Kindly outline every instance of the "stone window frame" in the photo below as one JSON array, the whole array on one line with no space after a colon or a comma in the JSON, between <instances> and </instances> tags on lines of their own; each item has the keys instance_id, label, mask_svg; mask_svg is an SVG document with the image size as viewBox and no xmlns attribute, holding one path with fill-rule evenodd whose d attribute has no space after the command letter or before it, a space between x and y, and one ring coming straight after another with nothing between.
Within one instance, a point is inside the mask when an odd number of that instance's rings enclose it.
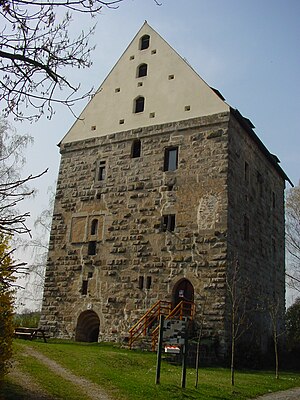
<instances>
[{"instance_id":1,"label":"stone window frame","mask_svg":"<svg viewBox=\"0 0 300 400\"><path fill-rule=\"evenodd\" d=\"M174 171L178 169L178 159L179 147L177 146L168 146L170 147L166 147L164 151L164 170L165 172L170 171ZM175 159L174 161L172 156L171 158L171 155L174 151L175 153Z\"/></svg>"},{"instance_id":2,"label":"stone window frame","mask_svg":"<svg viewBox=\"0 0 300 400\"><path fill-rule=\"evenodd\" d=\"M103 159L97 161L96 174L96 175L95 179L97 183L101 183L105 181L107 176L107 160Z\"/></svg>"}]
</instances>

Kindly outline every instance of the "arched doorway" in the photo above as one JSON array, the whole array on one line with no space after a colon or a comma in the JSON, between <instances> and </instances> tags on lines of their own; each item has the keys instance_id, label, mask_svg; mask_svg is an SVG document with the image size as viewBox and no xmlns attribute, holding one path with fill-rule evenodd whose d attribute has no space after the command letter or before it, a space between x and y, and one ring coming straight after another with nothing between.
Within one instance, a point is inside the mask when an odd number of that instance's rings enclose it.
<instances>
[{"instance_id":1,"label":"arched doorway","mask_svg":"<svg viewBox=\"0 0 300 400\"><path fill-rule=\"evenodd\" d=\"M93 310L88 310L83 312L79 315L76 328L75 339L76 341L87 342L98 342L99 331L100 325L100 321L98 316Z\"/></svg>"},{"instance_id":2,"label":"arched doorway","mask_svg":"<svg viewBox=\"0 0 300 400\"><path fill-rule=\"evenodd\" d=\"M192 283L187 279L183 278L176 283L173 290L173 297L172 302L174 307L182 301L194 302L194 289Z\"/></svg>"}]
</instances>

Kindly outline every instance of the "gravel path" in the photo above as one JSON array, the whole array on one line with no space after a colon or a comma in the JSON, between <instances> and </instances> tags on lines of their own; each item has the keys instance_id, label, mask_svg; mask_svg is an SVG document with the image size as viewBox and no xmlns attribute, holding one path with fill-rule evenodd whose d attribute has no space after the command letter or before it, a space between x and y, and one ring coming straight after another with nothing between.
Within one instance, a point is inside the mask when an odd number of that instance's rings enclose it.
<instances>
[{"instance_id":1,"label":"gravel path","mask_svg":"<svg viewBox=\"0 0 300 400\"><path fill-rule=\"evenodd\" d=\"M98 385L86 379L77 376L67 369L63 367L58 363L50 359L41 353L29 346L22 346L24 353L30 355L38 360L57 375L69 381L87 396L91 398L91 400L112 400L103 389ZM29 400L55 400L55 398L49 395L35 382L33 380L31 375L23 373L16 363L10 373L10 377L23 388L27 395L25 398Z\"/></svg>"},{"instance_id":2,"label":"gravel path","mask_svg":"<svg viewBox=\"0 0 300 400\"><path fill-rule=\"evenodd\" d=\"M293 388L295 389L290 389L286 391L284 391L273 393L268 394L261 396L254 400L300 400L300 388Z\"/></svg>"}]
</instances>

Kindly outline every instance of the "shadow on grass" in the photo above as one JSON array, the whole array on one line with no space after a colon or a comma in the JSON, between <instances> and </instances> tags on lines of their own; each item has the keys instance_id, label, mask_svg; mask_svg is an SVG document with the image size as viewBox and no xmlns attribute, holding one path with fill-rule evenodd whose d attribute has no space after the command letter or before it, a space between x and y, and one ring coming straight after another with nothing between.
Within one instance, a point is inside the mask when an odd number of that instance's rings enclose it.
<instances>
[{"instance_id":1,"label":"shadow on grass","mask_svg":"<svg viewBox=\"0 0 300 400\"><path fill-rule=\"evenodd\" d=\"M53 398L46 395L40 394L35 393L37 392L31 392L30 390L26 390L21 386L15 383L9 381L5 381L0 383L0 400L53 400Z\"/></svg>"}]
</instances>

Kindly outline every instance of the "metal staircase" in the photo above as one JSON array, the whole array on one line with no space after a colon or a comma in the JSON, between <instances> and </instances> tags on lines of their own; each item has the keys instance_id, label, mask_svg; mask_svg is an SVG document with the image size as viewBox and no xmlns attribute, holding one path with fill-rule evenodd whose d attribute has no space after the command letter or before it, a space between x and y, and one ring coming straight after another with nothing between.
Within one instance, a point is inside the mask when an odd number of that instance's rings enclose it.
<instances>
[{"instance_id":1,"label":"metal staircase","mask_svg":"<svg viewBox=\"0 0 300 400\"><path fill-rule=\"evenodd\" d=\"M178 319L182 320L186 316L189 320L193 320L195 315L195 305L193 302L183 301L176 305L176 307L172 309L172 302L159 300L145 313L142 317L129 331L129 339L128 343L131 350L134 342L138 340L142 336L151 336L151 347L154 352L158 338L159 326L159 320L161 315L164 315L166 320L169 319Z\"/></svg>"}]
</instances>

